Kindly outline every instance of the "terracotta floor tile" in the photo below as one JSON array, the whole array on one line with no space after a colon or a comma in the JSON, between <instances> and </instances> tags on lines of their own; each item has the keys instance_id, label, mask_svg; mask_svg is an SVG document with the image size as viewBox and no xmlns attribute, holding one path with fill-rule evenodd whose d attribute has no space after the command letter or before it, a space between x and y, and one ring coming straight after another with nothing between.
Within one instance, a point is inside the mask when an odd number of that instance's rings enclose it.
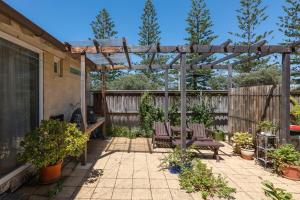
<instances>
[{"instance_id":1,"label":"terracotta floor tile","mask_svg":"<svg viewBox=\"0 0 300 200\"><path fill-rule=\"evenodd\" d=\"M127 200L128 198L128 200L132 198L132 189L119 189L115 188L113 192L112 199L125 200Z\"/></svg>"},{"instance_id":2,"label":"terracotta floor tile","mask_svg":"<svg viewBox=\"0 0 300 200\"><path fill-rule=\"evenodd\" d=\"M165 189L169 188L167 183L166 179L150 179L150 184L151 188L152 188L156 189L154 188L161 189Z\"/></svg>"},{"instance_id":3,"label":"terracotta floor tile","mask_svg":"<svg viewBox=\"0 0 300 200\"><path fill-rule=\"evenodd\" d=\"M116 179L111 179L101 178L98 183L96 187L99 188L114 188L116 181Z\"/></svg>"},{"instance_id":4,"label":"terracotta floor tile","mask_svg":"<svg viewBox=\"0 0 300 200\"><path fill-rule=\"evenodd\" d=\"M150 188L150 183L149 179L133 179L133 188L136 189L146 189Z\"/></svg>"},{"instance_id":5,"label":"terracotta floor tile","mask_svg":"<svg viewBox=\"0 0 300 200\"><path fill-rule=\"evenodd\" d=\"M172 197L169 189L151 189L152 195L153 200L172 200Z\"/></svg>"},{"instance_id":6,"label":"terracotta floor tile","mask_svg":"<svg viewBox=\"0 0 300 200\"><path fill-rule=\"evenodd\" d=\"M133 189L132 194L132 199L135 200L151 200L152 198L151 190L149 189Z\"/></svg>"},{"instance_id":7,"label":"terracotta floor tile","mask_svg":"<svg viewBox=\"0 0 300 200\"><path fill-rule=\"evenodd\" d=\"M115 188L129 189L132 188L132 181L133 183L132 179L116 179Z\"/></svg>"},{"instance_id":8,"label":"terracotta floor tile","mask_svg":"<svg viewBox=\"0 0 300 200\"><path fill-rule=\"evenodd\" d=\"M111 199L112 197L113 192L113 188L97 188L93 191L95 192L93 193L91 198L94 199Z\"/></svg>"}]
</instances>

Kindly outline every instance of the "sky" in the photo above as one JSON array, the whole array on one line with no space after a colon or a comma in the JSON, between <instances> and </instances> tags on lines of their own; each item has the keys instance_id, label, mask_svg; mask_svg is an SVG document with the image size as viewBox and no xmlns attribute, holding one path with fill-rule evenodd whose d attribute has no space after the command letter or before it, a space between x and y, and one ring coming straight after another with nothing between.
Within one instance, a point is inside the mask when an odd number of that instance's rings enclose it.
<instances>
[{"instance_id":1,"label":"sky","mask_svg":"<svg viewBox=\"0 0 300 200\"><path fill-rule=\"evenodd\" d=\"M116 25L116 29L118 32L118 37L126 37L129 44L133 45L138 44L138 34L141 23L140 17L141 17L145 0L51 0L6 0L4 1L20 12L35 23L57 38L62 42L87 40L93 36L90 24L101 9L106 8L109 12ZM190 0L153 0L155 6L158 14L158 18L161 30L161 45L174 45L185 44L187 35L185 30L187 14L190 7ZM228 39L235 39L227 33L237 31L236 10L239 9L239 0L205 0L210 11L214 25L213 30L218 37L213 44L218 44L223 42ZM275 44L280 42L284 39L282 35L278 30L277 24L279 16L283 14L282 7L284 0L264 0L264 4L268 6L267 13L269 17L267 21L263 23L257 31L262 32L269 30L274 30L273 36L267 39L270 44Z\"/></svg>"}]
</instances>

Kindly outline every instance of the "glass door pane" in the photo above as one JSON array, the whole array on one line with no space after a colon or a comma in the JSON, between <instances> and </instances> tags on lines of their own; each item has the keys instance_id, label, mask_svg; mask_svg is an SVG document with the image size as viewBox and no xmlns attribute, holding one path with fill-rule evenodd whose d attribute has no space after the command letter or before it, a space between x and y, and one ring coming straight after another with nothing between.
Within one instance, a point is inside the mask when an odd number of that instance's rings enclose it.
<instances>
[{"instance_id":1,"label":"glass door pane","mask_svg":"<svg viewBox=\"0 0 300 200\"><path fill-rule=\"evenodd\" d=\"M1 38L0 39L0 177L10 172L22 164L17 161L17 154L19 150L19 144L25 134L39 124L39 117L39 54L31 51Z\"/></svg>"}]
</instances>

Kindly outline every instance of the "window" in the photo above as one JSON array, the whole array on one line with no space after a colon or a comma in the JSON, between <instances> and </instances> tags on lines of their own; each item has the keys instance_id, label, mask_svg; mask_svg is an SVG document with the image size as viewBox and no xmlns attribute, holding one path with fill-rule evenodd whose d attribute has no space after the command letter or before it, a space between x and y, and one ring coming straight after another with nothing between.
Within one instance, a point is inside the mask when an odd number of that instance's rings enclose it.
<instances>
[{"instance_id":1,"label":"window","mask_svg":"<svg viewBox=\"0 0 300 200\"><path fill-rule=\"evenodd\" d=\"M53 69L55 74L59 75L60 69L60 59L56 57L54 57Z\"/></svg>"},{"instance_id":2,"label":"window","mask_svg":"<svg viewBox=\"0 0 300 200\"><path fill-rule=\"evenodd\" d=\"M0 177L12 171L22 164L17 161L17 154L20 150L19 145L25 134L38 125L39 121L39 54L22 47L6 40L0 38L0 119Z\"/></svg>"}]
</instances>

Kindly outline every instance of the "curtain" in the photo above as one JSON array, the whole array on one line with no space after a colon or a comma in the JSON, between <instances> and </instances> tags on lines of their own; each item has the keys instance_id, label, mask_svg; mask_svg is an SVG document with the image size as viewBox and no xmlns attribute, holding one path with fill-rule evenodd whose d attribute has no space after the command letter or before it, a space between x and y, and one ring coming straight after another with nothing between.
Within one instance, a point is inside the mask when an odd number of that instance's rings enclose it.
<instances>
[{"instance_id":1,"label":"curtain","mask_svg":"<svg viewBox=\"0 0 300 200\"><path fill-rule=\"evenodd\" d=\"M38 125L39 119L39 54L31 51L8 41L0 38L0 177L12 171L22 164L17 159L17 154L20 150L19 144L25 134Z\"/></svg>"}]
</instances>

